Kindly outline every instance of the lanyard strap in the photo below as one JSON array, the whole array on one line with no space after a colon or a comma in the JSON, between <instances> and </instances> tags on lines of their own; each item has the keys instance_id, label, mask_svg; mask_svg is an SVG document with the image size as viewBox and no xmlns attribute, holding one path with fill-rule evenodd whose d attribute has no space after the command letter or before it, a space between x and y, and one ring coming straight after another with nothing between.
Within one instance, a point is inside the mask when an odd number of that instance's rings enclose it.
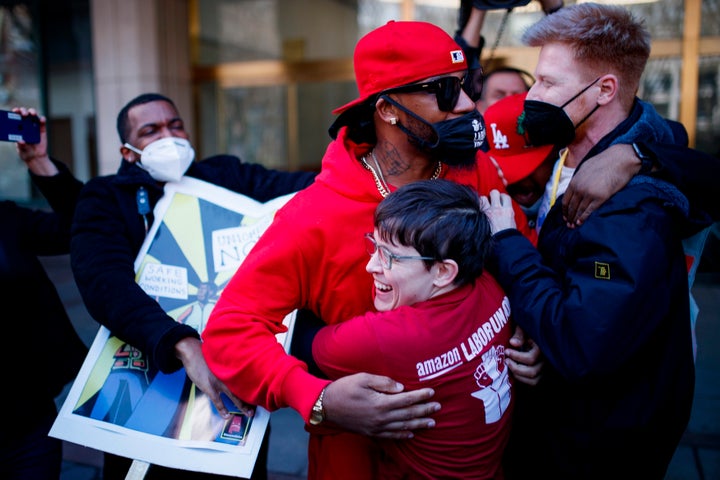
<instances>
[{"instance_id":1,"label":"lanyard strap","mask_svg":"<svg viewBox=\"0 0 720 480\"><path fill-rule=\"evenodd\" d=\"M554 177L551 191L550 200L550 207L552 208L556 200L557 196L557 192L559 185L565 161L568 155L569 150L566 147L561 153L558 166Z\"/></svg>"}]
</instances>

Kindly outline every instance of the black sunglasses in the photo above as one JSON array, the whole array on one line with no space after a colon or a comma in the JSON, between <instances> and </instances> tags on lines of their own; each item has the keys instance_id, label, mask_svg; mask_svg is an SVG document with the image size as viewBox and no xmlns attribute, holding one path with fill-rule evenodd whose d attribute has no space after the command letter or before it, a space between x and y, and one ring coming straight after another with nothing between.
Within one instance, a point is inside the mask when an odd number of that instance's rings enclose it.
<instances>
[{"instance_id":1,"label":"black sunglasses","mask_svg":"<svg viewBox=\"0 0 720 480\"><path fill-rule=\"evenodd\" d=\"M466 93L471 96L472 91L468 91L467 88L472 88L471 82L466 81L467 76L460 78L453 76L447 76L425 82L397 87L383 91L380 95L395 93L406 93L423 92L435 94L438 107L441 111L448 112L453 111L459 99L461 90L465 90Z\"/></svg>"}]
</instances>

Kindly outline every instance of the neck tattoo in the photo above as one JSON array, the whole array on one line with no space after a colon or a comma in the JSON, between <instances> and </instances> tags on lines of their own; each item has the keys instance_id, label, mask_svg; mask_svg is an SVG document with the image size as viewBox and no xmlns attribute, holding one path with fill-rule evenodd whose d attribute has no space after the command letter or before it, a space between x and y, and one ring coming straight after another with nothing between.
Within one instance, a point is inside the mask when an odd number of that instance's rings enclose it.
<instances>
[{"instance_id":1,"label":"neck tattoo","mask_svg":"<svg viewBox=\"0 0 720 480\"><path fill-rule=\"evenodd\" d=\"M373 175L377 172L377 176L374 175L377 181L378 177L383 188L378 187L378 189L383 197L383 198L387 196L387 193L383 194L383 192L389 192L390 190L388 185L385 180L384 175L375 155L373 149L371 152L371 156L374 163L375 168L373 168Z\"/></svg>"},{"instance_id":2,"label":"neck tattoo","mask_svg":"<svg viewBox=\"0 0 720 480\"><path fill-rule=\"evenodd\" d=\"M384 176L377 160L373 150L370 154L376 168L373 168L367 161L366 156L361 157L361 163L366 169L372 173L377 189L380 194L383 198L387 197L390 193L389 187L385 180ZM437 165L430 179L433 180L438 179L442 171L442 162L438 161Z\"/></svg>"}]
</instances>

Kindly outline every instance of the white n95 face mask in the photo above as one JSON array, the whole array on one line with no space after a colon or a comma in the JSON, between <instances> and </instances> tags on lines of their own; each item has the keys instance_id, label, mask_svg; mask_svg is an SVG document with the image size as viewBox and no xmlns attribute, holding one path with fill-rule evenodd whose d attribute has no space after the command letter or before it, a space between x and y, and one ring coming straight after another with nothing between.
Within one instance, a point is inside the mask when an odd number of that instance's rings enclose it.
<instances>
[{"instance_id":1,"label":"white n95 face mask","mask_svg":"<svg viewBox=\"0 0 720 480\"><path fill-rule=\"evenodd\" d=\"M188 140L177 137L166 137L155 141L148 145L145 149L141 151L128 143L123 146L142 156L137 165L147 171L155 180L163 182L179 182L195 158L195 152Z\"/></svg>"}]
</instances>

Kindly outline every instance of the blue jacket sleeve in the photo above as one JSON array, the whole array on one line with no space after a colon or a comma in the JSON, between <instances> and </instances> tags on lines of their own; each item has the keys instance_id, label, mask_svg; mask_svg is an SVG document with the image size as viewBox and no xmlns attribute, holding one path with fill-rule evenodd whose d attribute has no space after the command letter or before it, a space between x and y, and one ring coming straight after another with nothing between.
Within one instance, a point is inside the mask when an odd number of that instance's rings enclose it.
<instances>
[{"instance_id":1,"label":"blue jacket sleeve","mask_svg":"<svg viewBox=\"0 0 720 480\"><path fill-rule=\"evenodd\" d=\"M59 170L58 174L51 176L39 176L30 172L30 176L33 182L48 202L53 212L35 211L36 224L29 231L34 232L32 236L26 240L34 246L34 252L38 255L57 255L69 253L70 245L70 232L72 220L80 190L84 184L74 177L65 164L52 160Z\"/></svg>"},{"instance_id":2,"label":"blue jacket sleeve","mask_svg":"<svg viewBox=\"0 0 720 480\"><path fill-rule=\"evenodd\" d=\"M590 375L610 373L629 359L646 343L670 309L671 298L677 299L678 282L687 282L686 276L682 279L684 257L677 241L673 244L666 239L673 238L672 226L663 215L630 215L618 214L598 215L578 229L566 229L549 241L556 244L542 255L517 230L505 230L495 235L495 249L492 256L492 268L509 297L514 319L539 346L546 358L561 375L570 380L577 380ZM677 273L671 282L670 272Z\"/></svg>"},{"instance_id":3,"label":"blue jacket sleeve","mask_svg":"<svg viewBox=\"0 0 720 480\"><path fill-rule=\"evenodd\" d=\"M310 185L314 180L316 172L301 171L291 172L269 169L259 164L243 163L239 158L228 155L217 155L193 164L189 174L203 180L207 181L252 198L263 203L283 195L298 191Z\"/></svg>"}]
</instances>

